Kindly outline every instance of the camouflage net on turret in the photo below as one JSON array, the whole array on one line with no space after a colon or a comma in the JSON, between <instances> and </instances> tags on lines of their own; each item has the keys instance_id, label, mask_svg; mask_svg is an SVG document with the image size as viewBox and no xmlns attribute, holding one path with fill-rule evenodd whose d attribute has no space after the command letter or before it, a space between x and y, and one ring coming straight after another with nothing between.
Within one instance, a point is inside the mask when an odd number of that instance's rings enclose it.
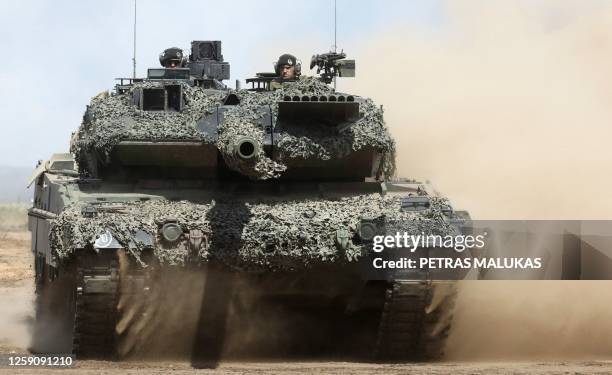
<instances>
[{"instance_id":1,"label":"camouflage net on turret","mask_svg":"<svg viewBox=\"0 0 612 375\"><path fill-rule=\"evenodd\" d=\"M342 157L366 147L371 147L383 153L383 174L389 177L394 174L395 145L384 123L382 112L371 100L367 99L360 103L361 118L338 134L331 133L322 126L318 127L314 123L306 129L298 128L278 134L274 161L265 155L262 148L255 162L247 162L233 158L230 151L232 141L236 136L248 135L263 143L263 130L254 124L259 116L258 106L269 105L272 111L274 124L278 115L278 102L286 96L317 95L335 94L332 88L313 77L307 77L299 81L284 83L282 88L275 91L255 93L244 90L235 92L240 99L240 103L225 113L225 121L219 129L217 145L229 167L254 179L266 179L280 176L292 159L298 158L327 160ZM94 164L91 160L107 163L113 146L124 140L190 140L214 143L195 128L198 120L210 113L214 107L221 104L228 92L205 90L179 82L172 83L182 85L186 105L182 112L164 111L141 111L132 102L132 92L138 88L161 87L161 82L143 82L135 84L126 94L113 96L99 96L93 99L84 116L83 122L75 136L71 148L82 172L94 172L89 170Z\"/></svg>"},{"instance_id":2,"label":"camouflage net on turret","mask_svg":"<svg viewBox=\"0 0 612 375\"><path fill-rule=\"evenodd\" d=\"M164 245L159 234L160 223L169 217L177 220L184 233L197 228L208 237L209 247L201 249L196 256L198 261L218 260L231 267L242 269L291 269L324 262L347 262L356 260L370 252L371 245L356 243L356 233L361 218L375 218L383 216L393 224L393 231L446 235L454 230L445 219L442 211L448 203L445 199L433 199L429 209L418 212L401 211L398 197L385 197L378 194L364 194L334 199L325 199L243 202L229 196L219 198L209 203L173 202L162 200L126 203L114 210L100 210L96 218L84 217L81 212L82 204L74 204L62 212L52 223L50 239L55 256L60 260L69 257L75 249L90 246L100 234L107 229L138 261L144 245L136 242L133 247L127 246L135 237L135 231L142 230L153 236L155 257L164 264L182 264L191 257L184 240L173 246ZM337 230L348 230L351 239L344 250L335 243Z\"/></svg>"},{"instance_id":3,"label":"camouflage net on turret","mask_svg":"<svg viewBox=\"0 0 612 375\"><path fill-rule=\"evenodd\" d=\"M181 112L171 111L142 111L132 103L132 94L135 89L161 87L162 83L154 82L143 82L134 84L127 94L114 96L100 95L93 98L84 116L81 126L73 139L71 149L80 165L81 170L87 169L86 161L93 156L103 163L108 162L112 148L121 141L128 140L136 141L145 140L159 141L168 140L191 140L211 143L215 141L206 138L203 133L197 130L196 123L204 115L211 112L214 107L222 102L225 93L206 93L202 89L190 86L183 82L173 82L172 84L181 85L183 91L185 103L184 108Z\"/></svg>"},{"instance_id":4,"label":"camouflage net on turret","mask_svg":"<svg viewBox=\"0 0 612 375\"><path fill-rule=\"evenodd\" d=\"M251 108L247 106L236 106L224 113L224 121L218 129L219 135L217 143L219 150L223 156L226 163L230 168L239 172L253 179L265 179L277 177L286 169L286 166L276 162L266 156L263 148L264 138L264 131L257 125L257 120L265 114L259 111L259 107ZM256 156L248 160L243 160L235 155L236 142L243 137L247 137L254 140L257 144L258 151Z\"/></svg>"},{"instance_id":5,"label":"camouflage net on turret","mask_svg":"<svg viewBox=\"0 0 612 375\"><path fill-rule=\"evenodd\" d=\"M355 123L339 134L334 134L325 126L317 126L311 123L308 127L295 127L289 132L279 133L276 149L279 158L278 163L284 163L294 158L328 160L332 158L340 158L366 147L372 147L383 153L383 172L385 176L392 177L395 172L395 144L384 122L382 109L378 107L368 98L359 104L361 116ZM273 120L275 124L278 116L278 102L287 96L299 96L348 95L335 92L332 88L314 77L307 77L298 81L284 83L280 89L268 92L255 93L244 90L238 92L241 102L241 107L246 107L253 111L259 105L270 105L273 115Z\"/></svg>"}]
</instances>

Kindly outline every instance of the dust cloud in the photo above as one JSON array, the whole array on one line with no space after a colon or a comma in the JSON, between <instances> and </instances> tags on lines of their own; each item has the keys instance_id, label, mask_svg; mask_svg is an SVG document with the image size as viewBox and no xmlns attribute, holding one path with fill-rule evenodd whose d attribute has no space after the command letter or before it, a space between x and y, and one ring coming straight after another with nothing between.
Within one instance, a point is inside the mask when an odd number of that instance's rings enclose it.
<instances>
[{"instance_id":1,"label":"dust cloud","mask_svg":"<svg viewBox=\"0 0 612 375\"><path fill-rule=\"evenodd\" d=\"M440 26L414 27L395 25L357 46L346 46L346 51L357 60L357 76L356 80L340 79L339 89L372 97L385 108L386 120L397 140L399 176L430 180L457 208L468 209L476 219L612 219L612 180L607 171L612 163L612 151L608 144L612 136L612 71L609 67L612 55L612 4L591 2L509 2L461 1L445 3L445 19Z\"/></svg>"},{"instance_id":2,"label":"dust cloud","mask_svg":"<svg viewBox=\"0 0 612 375\"><path fill-rule=\"evenodd\" d=\"M34 298L34 290L33 271L31 265L33 260L29 248L29 232L10 232L0 231L0 315L2 319L0 323L0 350L7 348L24 348L28 347L34 316L33 310Z\"/></svg>"},{"instance_id":3,"label":"dust cloud","mask_svg":"<svg viewBox=\"0 0 612 375\"><path fill-rule=\"evenodd\" d=\"M476 219L610 219L612 215L612 176L607 172L612 164L612 89L612 4L591 2L507 2L462 1L445 3L446 17L441 27L422 27L394 26L366 42L367 49L352 47L346 51L367 51L356 55L358 79L341 82L339 89L358 92L384 105L386 120L397 140L399 176L427 179L458 208L467 209ZM450 360L516 359L610 357L612 352L612 282L520 281L462 282L447 353Z\"/></svg>"},{"instance_id":4,"label":"dust cloud","mask_svg":"<svg viewBox=\"0 0 612 375\"><path fill-rule=\"evenodd\" d=\"M519 359L523 360L560 359L585 359L610 358L612 351L612 308L609 302L612 297L612 282L606 281L481 281L461 282L454 321L447 347L447 360L496 360Z\"/></svg>"},{"instance_id":5,"label":"dust cloud","mask_svg":"<svg viewBox=\"0 0 612 375\"><path fill-rule=\"evenodd\" d=\"M123 255L120 259L122 276L121 297L118 308L121 316L116 328L118 336L118 351L121 357L142 357L150 359L158 357L169 358L188 358L191 352L195 338L194 334L198 320L206 276L202 269L168 267L159 273L150 270L151 274L147 283L151 291L144 293L138 289L141 285L132 281L127 275L126 259Z\"/></svg>"},{"instance_id":6,"label":"dust cloud","mask_svg":"<svg viewBox=\"0 0 612 375\"><path fill-rule=\"evenodd\" d=\"M7 348L25 348L29 345L33 320L34 286L33 280L21 280L11 283L10 288L0 284L0 315L2 318L0 325L0 350Z\"/></svg>"},{"instance_id":7,"label":"dust cloud","mask_svg":"<svg viewBox=\"0 0 612 375\"><path fill-rule=\"evenodd\" d=\"M254 358L284 359L304 353L324 355L325 345L317 352L312 342L322 343L335 321L329 314L322 313L315 317L308 313L298 313L280 303L273 303L262 298L262 290L253 283L254 279L246 275L212 271L209 267L188 266L180 267L153 267L148 276L149 293L141 293L138 288L143 286L127 277L129 270L124 256L121 261L122 279L119 307L120 319L116 327L120 357L132 360L166 358L200 360L211 355L217 359ZM204 347L211 344L220 346L215 349ZM205 340L213 338L214 344Z\"/></svg>"}]
</instances>

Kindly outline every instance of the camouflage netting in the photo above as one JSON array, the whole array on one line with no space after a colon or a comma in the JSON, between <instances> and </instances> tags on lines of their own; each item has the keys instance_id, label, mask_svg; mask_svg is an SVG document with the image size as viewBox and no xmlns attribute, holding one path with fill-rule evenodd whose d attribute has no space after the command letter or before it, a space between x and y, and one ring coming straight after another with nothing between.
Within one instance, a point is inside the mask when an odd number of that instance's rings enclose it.
<instances>
[{"instance_id":1,"label":"camouflage netting","mask_svg":"<svg viewBox=\"0 0 612 375\"><path fill-rule=\"evenodd\" d=\"M366 147L371 147L383 153L384 157L383 164L384 174L389 177L394 173L395 145L384 123L382 111L369 98L360 102L361 119L338 134L334 133L324 126L295 127L278 135L274 161L266 156L262 149L253 163L235 159L230 151L233 147L232 142L237 137L246 135L263 142L263 130L255 124L262 115L257 109L262 105L270 105L275 123L278 113L278 102L286 96L319 95L335 94L332 88L313 77L307 77L299 81L284 83L282 88L275 91L258 93L241 90L236 92L241 103L225 113L225 122L219 129L218 146L230 168L234 169L254 179L266 179L280 176L292 160L316 158L322 160L342 157ZM205 91L182 82L175 82L183 87L185 106L182 112L142 111L132 104L132 92L138 88L160 87L161 83L155 82L135 83L127 94L114 96L98 96L94 98L85 114L82 124L75 136L71 150L75 155L82 171L88 171L92 164L91 160L107 162L112 148L121 140L192 140L213 142L196 129L196 122L210 112L214 106L221 104L228 92Z\"/></svg>"},{"instance_id":2,"label":"camouflage netting","mask_svg":"<svg viewBox=\"0 0 612 375\"><path fill-rule=\"evenodd\" d=\"M222 93L205 93L202 89L193 87L183 82L173 82L172 84L182 85L185 105L182 112L168 111L144 111L137 108L132 102L132 94L135 89L161 87L161 83L155 82L143 82L134 84L127 94L114 96L99 95L93 98L84 116L82 124L75 136L71 149L80 163L90 155L95 155L103 162L107 162L112 148L122 140L195 140L213 143L211 139L206 139L202 133L196 129L196 123L204 115L211 112L212 108L221 103L226 94ZM81 165L81 169L86 166Z\"/></svg>"},{"instance_id":3,"label":"camouflage netting","mask_svg":"<svg viewBox=\"0 0 612 375\"><path fill-rule=\"evenodd\" d=\"M384 122L382 109L378 107L369 99L364 99L360 104L361 118L343 131L337 134L324 125L311 124L307 127L297 126L279 135L276 150L281 163L286 163L291 159L315 159L326 160L347 156L350 152L359 150L365 147L372 147L384 153L383 167L385 176L391 177L395 171L395 144ZM294 96L349 95L335 92L332 88L314 77L307 77L295 82L287 82L283 84L282 88L271 92L255 93L244 90L238 92L241 102L241 107L248 107L254 112L259 105L270 105L275 123L278 115L278 102L286 96Z\"/></svg>"},{"instance_id":4,"label":"camouflage netting","mask_svg":"<svg viewBox=\"0 0 612 375\"><path fill-rule=\"evenodd\" d=\"M253 179L265 179L277 177L287 168L283 165L278 163L269 158L265 155L263 147L264 137L264 131L257 125L258 121L264 114L259 109L260 107L251 108L248 106L239 105L229 110L224 114L224 121L218 130L219 135L217 144L219 149L222 154L227 165L231 168ZM237 142L244 137L252 139L257 145L258 153L256 157L248 160L243 160L236 156L234 151L237 146Z\"/></svg>"},{"instance_id":5,"label":"camouflage netting","mask_svg":"<svg viewBox=\"0 0 612 375\"><path fill-rule=\"evenodd\" d=\"M342 198L338 200L320 199L301 201L277 201L241 202L229 197L203 204L159 200L127 203L117 210L99 210L99 215L93 218L83 217L81 204L75 204L64 210L52 224L50 240L56 256L60 259L68 257L74 249L89 246L106 228L139 261L143 243L137 243L132 247L128 246L136 231L143 230L155 238L155 256L164 264L182 264L190 257L184 240L174 246L163 245L158 233L159 226L170 216L177 219L184 232L198 228L208 237L209 247L201 249L197 257L201 261L216 259L232 267L243 269L265 268L276 269L288 269L323 262L342 262L356 260L370 250L368 246L355 242L357 227L362 217L373 218L384 216L394 223L393 231L400 230L420 234L449 234L452 230L441 212L447 202L441 199L434 199L430 208L420 212L401 211L398 197L382 197L378 194L366 194ZM351 238L346 249L341 249L336 243L336 230L349 230Z\"/></svg>"}]
</instances>

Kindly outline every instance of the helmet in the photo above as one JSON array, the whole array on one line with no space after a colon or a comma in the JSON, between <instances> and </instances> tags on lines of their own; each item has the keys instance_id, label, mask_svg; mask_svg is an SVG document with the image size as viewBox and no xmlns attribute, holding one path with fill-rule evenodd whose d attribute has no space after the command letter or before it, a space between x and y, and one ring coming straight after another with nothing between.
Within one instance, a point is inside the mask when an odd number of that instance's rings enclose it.
<instances>
[{"instance_id":1,"label":"helmet","mask_svg":"<svg viewBox=\"0 0 612 375\"><path fill-rule=\"evenodd\" d=\"M285 65L294 66L295 68L295 73L298 77L301 73L301 64L296 58L296 57L290 54L284 54L279 57L278 61L274 64L274 68L276 75L280 75L280 68Z\"/></svg>"},{"instance_id":2,"label":"helmet","mask_svg":"<svg viewBox=\"0 0 612 375\"><path fill-rule=\"evenodd\" d=\"M185 58L182 50L176 47L172 47L164 50L159 56L159 60L161 65L165 67L170 61L175 60L177 61L177 66L183 66L185 62Z\"/></svg>"}]
</instances>

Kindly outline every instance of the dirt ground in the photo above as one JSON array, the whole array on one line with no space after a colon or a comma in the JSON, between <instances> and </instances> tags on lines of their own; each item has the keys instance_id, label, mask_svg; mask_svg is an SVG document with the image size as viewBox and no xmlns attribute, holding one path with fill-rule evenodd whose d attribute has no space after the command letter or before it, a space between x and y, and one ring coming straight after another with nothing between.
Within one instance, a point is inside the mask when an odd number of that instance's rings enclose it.
<instances>
[{"instance_id":1,"label":"dirt ground","mask_svg":"<svg viewBox=\"0 0 612 375\"><path fill-rule=\"evenodd\" d=\"M540 359L549 358L556 353L543 351L537 344L532 348L513 351L510 346L502 347L512 360L488 356L478 357L478 351L488 352L473 345L471 356L456 350L449 361L434 363L402 364L376 364L323 360L283 362L237 361L222 362L214 372L230 374L250 372L263 373L295 373L368 374L376 372L397 374L401 373L422 374L612 374L612 351L608 350L607 342L586 333L594 339L582 342L580 346L590 348L585 352L556 352L564 355L560 358L574 358L570 360ZM33 307L34 296L33 287L33 275L28 232L0 232L0 314L3 318L0 327L0 354L27 354L31 326L34 318ZM133 361L121 362L77 360L75 368L64 370L72 373L101 374L114 374L118 373L145 374L213 372L209 369L194 369L187 360L163 360L157 361ZM476 336L483 337L483 332L478 332L478 326L473 326L474 321L465 324L466 318L459 316L458 321L461 325L451 333L451 343L456 343L470 328ZM514 347L523 346L526 341L539 341L536 337L532 340L500 328L497 341L510 341ZM568 326L568 319L577 317L577 312L570 309L568 315L558 315L559 325L543 324L544 328L559 329ZM495 334L495 321L484 321L485 314L476 317L483 328ZM48 371L59 373L63 371L35 369L21 369L19 373L30 374ZM609 321L607 310L599 310L598 315ZM478 294L481 298L480 303L484 303L484 289L479 289ZM0 373L15 373L14 369L0 369ZM604 345L599 351L591 351L591 346ZM490 339L485 346L496 345L495 339ZM584 327L578 325L574 330L585 331ZM562 337L565 333L558 331L555 337ZM589 359L591 353L601 359ZM594 331L607 331L598 328L594 326ZM609 285L600 285L609 290ZM517 319L527 319L519 315ZM547 355L538 358L542 353Z\"/></svg>"}]
</instances>

